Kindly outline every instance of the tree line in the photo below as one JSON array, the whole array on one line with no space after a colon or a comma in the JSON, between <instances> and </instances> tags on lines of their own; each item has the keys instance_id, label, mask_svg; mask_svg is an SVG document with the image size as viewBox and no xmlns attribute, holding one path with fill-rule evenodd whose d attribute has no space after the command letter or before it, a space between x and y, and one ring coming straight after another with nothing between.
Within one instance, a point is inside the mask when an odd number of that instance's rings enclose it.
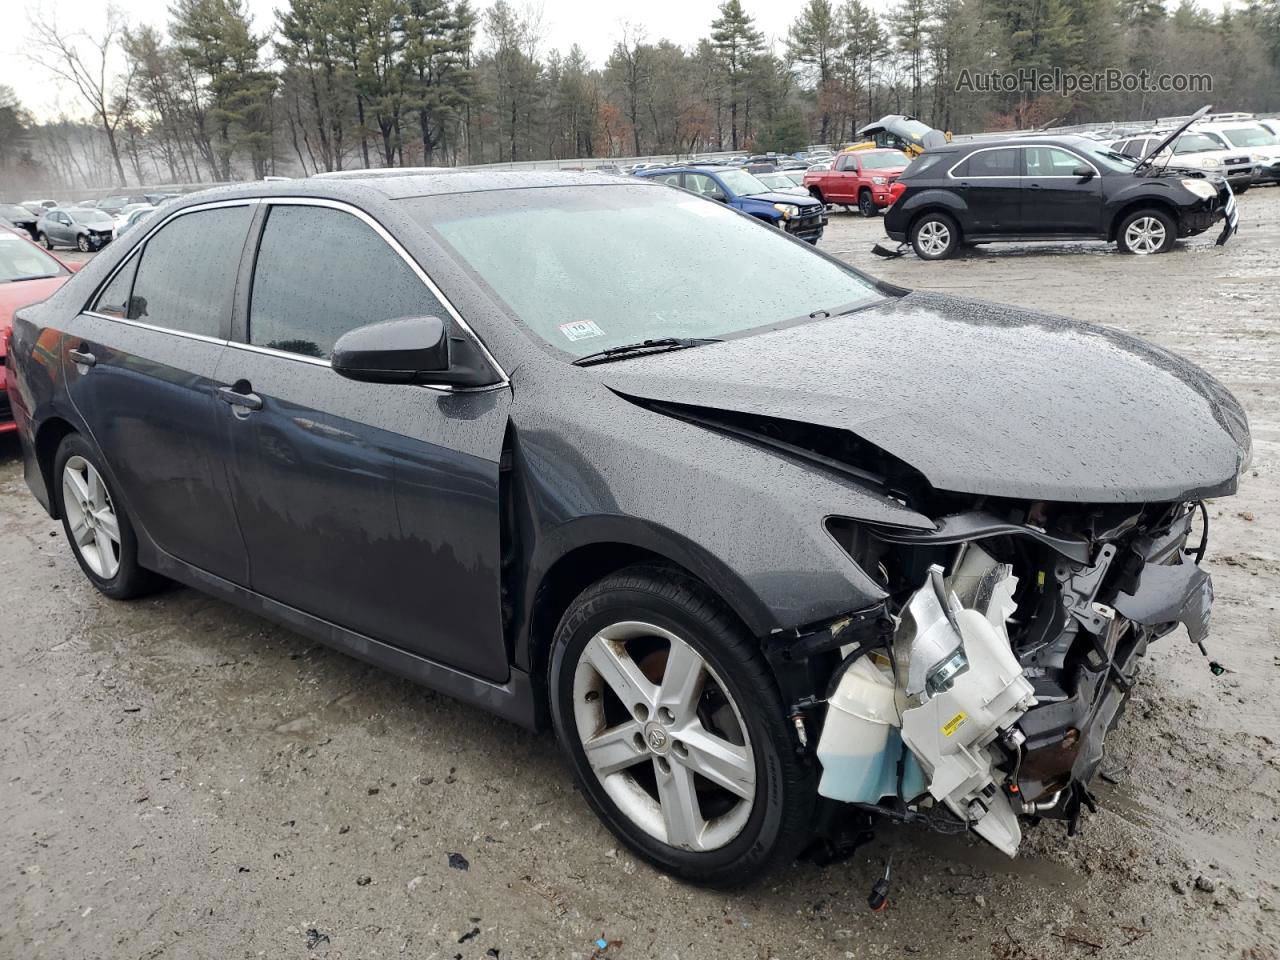
<instances>
[{"instance_id":1,"label":"tree line","mask_svg":"<svg viewBox=\"0 0 1280 960\"><path fill-rule=\"evenodd\" d=\"M700 41L686 48L625 22L606 62L594 65L576 43L566 51L546 49L540 14L503 0L479 10L468 0L284 0L271 24L255 24L240 0L173 0L166 25L131 24L110 8L100 29L70 32L42 15L32 15L28 55L76 96L85 118L35 122L11 92L0 87L0 177L66 186L211 181L378 166L467 164L557 158L598 158L728 150L785 150L853 140L859 127L885 113L910 113L941 129L959 132L1175 114L1212 100L1221 109L1280 110L1280 0L1253 0L1212 13L1191 0L1172 5L1160 0L903 0L880 15L863 0L805 0L784 38L766 38L740 0L724 0ZM1056 69L1072 72L1210 73L1212 94L1132 91L1045 92L1025 89L956 90L960 75Z\"/></svg>"}]
</instances>

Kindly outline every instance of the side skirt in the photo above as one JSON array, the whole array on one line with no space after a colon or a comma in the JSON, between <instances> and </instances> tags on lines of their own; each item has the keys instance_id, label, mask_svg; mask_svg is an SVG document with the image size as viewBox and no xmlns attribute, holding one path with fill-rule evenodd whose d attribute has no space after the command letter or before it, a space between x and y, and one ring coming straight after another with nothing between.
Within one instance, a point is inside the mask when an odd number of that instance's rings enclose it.
<instances>
[{"instance_id":1,"label":"side skirt","mask_svg":"<svg viewBox=\"0 0 1280 960\"><path fill-rule=\"evenodd\" d=\"M530 730L540 730L537 700L528 674L512 666L507 683L488 681L344 628L267 597L188 564L168 554L140 535L139 543L142 565L167 577L269 619L338 650L456 699L479 707Z\"/></svg>"}]
</instances>

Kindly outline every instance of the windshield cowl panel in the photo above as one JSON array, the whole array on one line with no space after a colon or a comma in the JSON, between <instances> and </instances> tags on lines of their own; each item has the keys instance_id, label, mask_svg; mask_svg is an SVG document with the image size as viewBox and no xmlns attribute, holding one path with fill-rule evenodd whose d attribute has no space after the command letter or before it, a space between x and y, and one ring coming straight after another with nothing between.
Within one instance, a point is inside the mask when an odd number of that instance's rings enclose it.
<instances>
[{"instance_id":1,"label":"windshield cowl panel","mask_svg":"<svg viewBox=\"0 0 1280 960\"><path fill-rule=\"evenodd\" d=\"M771 227L714 201L646 183L506 190L407 199L399 202L524 331L568 361L644 341L730 339L883 300L874 282L852 268L829 259Z\"/></svg>"}]
</instances>

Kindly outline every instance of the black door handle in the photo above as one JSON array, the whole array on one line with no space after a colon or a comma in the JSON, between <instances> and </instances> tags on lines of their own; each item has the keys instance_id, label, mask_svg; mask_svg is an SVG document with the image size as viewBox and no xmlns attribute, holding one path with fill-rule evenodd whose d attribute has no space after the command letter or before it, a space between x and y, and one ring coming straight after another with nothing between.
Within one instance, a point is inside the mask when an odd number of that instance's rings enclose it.
<instances>
[{"instance_id":1,"label":"black door handle","mask_svg":"<svg viewBox=\"0 0 1280 960\"><path fill-rule=\"evenodd\" d=\"M256 411L262 409L263 401L259 396L252 392L249 384L243 380L232 386L217 387L217 395L224 402L232 406L242 408L248 411Z\"/></svg>"},{"instance_id":2,"label":"black door handle","mask_svg":"<svg viewBox=\"0 0 1280 960\"><path fill-rule=\"evenodd\" d=\"M68 355L75 364L87 367L91 367L95 365L97 361L95 355L87 350L87 344L81 343L79 347L68 351Z\"/></svg>"},{"instance_id":3,"label":"black door handle","mask_svg":"<svg viewBox=\"0 0 1280 960\"><path fill-rule=\"evenodd\" d=\"M1041 189L1041 185L1037 183L1029 184L1029 189L1036 190Z\"/></svg>"}]
</instances>

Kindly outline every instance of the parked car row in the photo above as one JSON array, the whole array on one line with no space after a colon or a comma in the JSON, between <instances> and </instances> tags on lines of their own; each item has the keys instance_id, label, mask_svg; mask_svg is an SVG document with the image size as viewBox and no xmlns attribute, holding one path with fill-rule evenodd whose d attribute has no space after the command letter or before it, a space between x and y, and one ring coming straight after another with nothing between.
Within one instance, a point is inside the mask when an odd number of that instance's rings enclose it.
<instances>
[{"instance_id":1,"label":"parked car row","mask_svg":"<svg viewBox=\"0 0 1280 960\"><path fill-rule=\"evenodd\" d=\"M779 188L769 185L745 169L714 165L690 165L649 168L636 172L635 176L652 179L726 205L745 214L775 226L797 238L816 245L827 222L824 204L808 195L807 191L796 192L794 179L786 178L790 186Z\"/></svg>"}]
</instances>

